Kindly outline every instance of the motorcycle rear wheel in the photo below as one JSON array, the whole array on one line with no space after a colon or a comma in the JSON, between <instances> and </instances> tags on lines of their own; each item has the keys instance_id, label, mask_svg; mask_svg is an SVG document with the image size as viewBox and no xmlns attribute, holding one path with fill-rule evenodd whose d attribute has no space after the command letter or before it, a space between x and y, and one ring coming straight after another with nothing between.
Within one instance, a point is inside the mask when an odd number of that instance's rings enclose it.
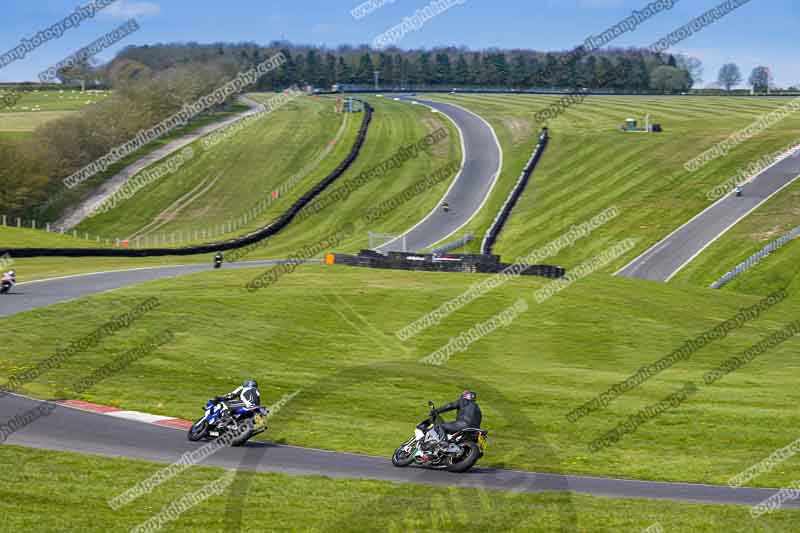
<instances>
[{"instance_id":1,"label":"motorcycle rear wheel","mask_svg":"<svg viewBox=\"0 0 800 533\"><path fill-rule=\"evenodd\" d=\"M231 440L231 446L236 447L243 446L250 438L254 434L253 423L251 420L248 420L241 429L243 430L241 434L235 438Z\"/></svg>"},{"instance_id":2,"label":"motorcycle rear wheel","mask_svg":"<svg viewBox=\"0 0 800 533\"><path fill-rule=\"evenodd\" d=\"M466 442L462 445L467 448L466 452L459 461L446 468L448 471L456 473L461 473L465 472L474 466L474 465L481 456L481 450L477 443L471 442Z\"/></svg>"}]
</instances>

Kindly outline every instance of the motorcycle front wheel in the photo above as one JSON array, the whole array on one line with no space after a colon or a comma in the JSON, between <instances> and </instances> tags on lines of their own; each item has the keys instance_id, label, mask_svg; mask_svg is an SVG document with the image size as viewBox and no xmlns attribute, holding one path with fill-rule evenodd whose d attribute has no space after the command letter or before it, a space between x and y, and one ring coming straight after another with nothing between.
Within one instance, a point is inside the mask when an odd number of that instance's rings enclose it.
<instances>
[{"instance_id":1,"label":"motorcycle front wheel","mask_svg":"<svg viewBox=\"0 0 800 533\"><path fill-rule=\"evenodd\" d=\"M208 432L209 428L208 423L205 418L201 418L192 425L189 429L187 435L188 440L193 442L198 441L205 437Z\"/></svg>"},{"instance_id":2,"label":"motorcycle front wheel","mask_svg":"<svg viewBox=\"0 0 800 533\"><path fill-rule=\"evenodd\" d=\"M410 444L407 442L402 445L395 451L392 457L392 462L394 466L399 467L405 467L411 464L414 460L414 452L416 448L412 447L411 451L406 451L406 447Z\"/></svg>"}]
</instances>

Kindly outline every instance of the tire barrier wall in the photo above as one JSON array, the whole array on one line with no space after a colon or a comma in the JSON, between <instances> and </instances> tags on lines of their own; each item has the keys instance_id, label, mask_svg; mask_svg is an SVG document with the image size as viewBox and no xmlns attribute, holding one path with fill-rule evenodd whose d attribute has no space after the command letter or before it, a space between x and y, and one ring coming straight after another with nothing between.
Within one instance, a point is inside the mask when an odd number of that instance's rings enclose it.
<instances>
[{"instance_id":1,"label":"tire barrier wall","mask_svg":"<svg viewBox=\"0 0 800 533\"><path fill-rule=\"evenodd\" d=\"M784 246L796 238L800 237L800 226L775 240L758 252L750 257L746 260L738 265L710 286L711 288L718 289L722 287L743 273L747 271L757 264L763 259Z\"/></svg>"},{"instance_id":2,"label":"tire barrier wall","mask_svg":"<svg viewBox=\"0 0 800 533\"><path fill-rule=\"evenodd\" d=\"M481 245L481 253L489 255L510 214L524 190L537 164L549 141L549 134L547 128L543 128L539 138L539 141L531 157L524 168L516 184L510 193L497 216L488 230L485 235Z\"/></svg>"},{"instance_id":3,"label":"tire barrier wall","mask_svg":"<svg viewBox=\"0 0 800 533\"><path fill-rule=\"evenodd\" d=\"M512 265L500 262L500 256L477 254L455 254L445 255L419 254L400 252L389 252L386 256L371 250L362 250L359 255L353 255L330 253L326 255L325 264L330 265L339 265L370 268L421 271L476 273L497 273ZM546 265L531 265L520 274L525 275L531 275L549 278L562 278L566 273L564 268Z\"/></svg>"},{"instance_id":4,"label":"tire barrier wall","mask_svg":"<svg viewBox=\"0 0 800 533\"><path fill-rule=\"evenodd\" d=\"M167 256L183 256L212 253L237 249L256 243L276 234L288 225L298 213L342 175L352 164L358 156L365 140L372 119L373 109L368 103L361 101L364 105L364 116L355 142L348 156L325 178L295 201L291 207L268 225L243 237L219 243L177 248L130 249L64 248L3 248L0 244L0 255L8 254L14 258L60 256L67 257L144 257Z\"/></svg>"}]
</instances>

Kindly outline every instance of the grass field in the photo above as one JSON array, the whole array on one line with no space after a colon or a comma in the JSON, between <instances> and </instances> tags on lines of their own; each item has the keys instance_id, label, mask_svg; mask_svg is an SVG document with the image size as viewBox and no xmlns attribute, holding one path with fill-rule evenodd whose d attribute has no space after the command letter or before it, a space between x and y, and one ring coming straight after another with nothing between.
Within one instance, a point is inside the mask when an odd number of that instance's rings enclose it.
<instances>
[{"instance_id":1,"label":"grass field","mask_svg":"<svg viewBox=\"0 0 800 533\"><path fill-rule=\"evenodd\" d=\"M76 237L71 231L63 235L55 232L49 232L39 229L34 229L5 226L0 225L0 249L7 245L17 247L54 247L77 248L85 248L106 247L105 243L99 243L95 240L86 239L84 234L80 234ZM16 224L16 221L8 220L8 224Z\"/></svg>"},{"instance_id":2,"label":"grass field","mask_svg":"<svg viewBox=\"0 0 800 533\"><path fill-rule=\"evenodd\" d=\"M104 99L110 95L110 91L87 91L83 93L77 90L67 89L59 91L24 91L19 101L13 106L0 108L0 133L20 133L31 132L38 127L51 121L68 116Z\"/></svg>"},{"instance_id":3,"label":"grass field","mask_svg":"<svg viewBox=\"0 0 800 533\"><path fill-rule=\"evenodd\" d=\"M547 532L556 530L599 533L642 530L659 523L665 531L690 531L698 533L769 531L774 532L794 532L800 511L784 510L753 520L745 507L690 504L652 500L620 500L551 493L524 494L466 489L452 489L371 481L337 480L324 477L242 473L226 491L206 500L164 527L169 532L226 531L241 530L262 531L417 531L510 531ZM5 516L0 531L48 532L62 530L64 524L84 532L124 532L150 519L177 500L223 478L223 469L196 466L118 511L111 510L106 501L155 473L162 466L140 461L85 456L1 446L0 463L6 473L0 487L0 512ZM246 487L245 494L233 491Z\"/></svg>"},{"instance_id":4,"label":"grass field","mask_svg":"<svg viewBox=\"0 0 800 533\"><path fill-rule=\"evenodd\" d=\"M111 95L111 91L97 90L89 90L82 92L78 89L67 88L62 90L43 90L21 91L21 97L14 106L2 109L0 113L9 113L30 112L34 113L60 111L78 111L89 105L102 101ZM4 94L0 90L0 95Z\"/></svg>"},{"instance_id":5,"label":"grass field","mask_svg":"<svg viewBox=\"0 0 800 533\"><path fill-rule=\"evenodd\" d=\"M333 101L301 97L248 126L231 137L205 150L200 142L193 143L196 154L192 160L173 173L144 188L133 197L107 213L92 218L81 224L80 228L91 232L128 237L159 218L164 224L151 226L147 232L166 234L176 231L208 230L241 215L260 200L267 197L285 180L297 173L325 149L336 136L344 119L348 119L343 135L334 149L307 178L296 186L304 190L317 181L339 163L350 148L358 128L358 120L333 112ZM192 190L199 194L181 210L175 212L167 211L176 201L188 199ZM272 95L252 95L256 99L267 99ZM262 226L268 219L266 214L259 219Z\"/></svg>"},{"instance_id":6,"label":"grass field","mask_svg":"<svg viewBox=\"0 0 800 533\"><path fill-rule=\"evenodd\" d=\"M149 412L195 418L206 399L235 386L247 368L262 382L264 401L270 403L299 390L303 391L286 406L287 420L270 430L269 439L301 445L387 456L424 415L426 400L449 401L466 387L478 388L492 447L484 465L650 479L721 483L796 439L798 390L795 383L797 340L789 340L713 386L702 385L702 374L796 319L800 304L787 300L608 405L573 424L564 415L646 365L660 359L759 299L749 295L668 286L598 275L581 281L540 305L531 301L532 292L546 281L530 278L516 280L475 302L404 344L393 333L484 277L375 271L306 265L268 289L248 294L243 285L260 270L223 271L146 284L11 317L3 322L16 333L0 349L0 376L7 377L29 368L61 346L83 336L148 296L158 297L163 305L99 346L74 357L27 386L25 391L44 398L74 397L70 385L111 358L163 330L172 329L178 340L83 394L81 399ZM506 309L519 297L527 297L532 308L509 325L476 342L441 368L417 362L470 327ZM633 414L679 389L688 381L700 383L700 391L689 402L650 421L609 449L590 454L587 444ZM757 486L775 486L792 482L800 459L794 458L754 481Z\"/></svg>"},{"instance_id":7,"label":"grass field","mask_svg":"<svg viewBox=\"0 0 800 533\"><path fill-rule=\"evenodd\" d=\"M605 269L612 271L639 254L710 204L705 196L706 192L735 174L739 168L800 138L800 116L793 115L731 151L728 156L713 162L691 174L682 167L685 163L768 112L788 103L788 99L772 98L628 97L589 97L581 104L572 107L550 122L551 142L525 193L516 207L497 243L495 252L507 257L515 257L545 244L568 230L570 225L583 222L612 205L622 210L621 216L610 223L589 242L562 253L553 262L566 266L573 266L605 248L608 241L631 237L641 238L635 250ZM543 124L535 124L534 114L557 99L552 96L437 96L433 99L462 105L486 118L496 131L504 150L504 169L496 191L483 211L469 227L474 234L483 235L513 184L536 143L535 135ZM637 117L642 123L647 112L652 113L652 120L663 125L665 133L650 135L620 133L617 127L628 117Z\"/></svg>"}]
</instances>

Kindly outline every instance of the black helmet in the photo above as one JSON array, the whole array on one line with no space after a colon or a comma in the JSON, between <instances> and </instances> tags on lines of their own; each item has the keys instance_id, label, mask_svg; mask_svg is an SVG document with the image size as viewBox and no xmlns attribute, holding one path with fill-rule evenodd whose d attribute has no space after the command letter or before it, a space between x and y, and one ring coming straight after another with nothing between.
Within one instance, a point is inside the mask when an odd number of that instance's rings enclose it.
<instances>
[{"instance_id":1,"label":"black helmet","mask_svg":"<svg viewBox=\"0 0 800 533\"><path fill-rule=\"evenodd\" d=\"M475 392L470 390L465 390L462 394L462 398L469 401L475 401L477 396Z\"/></svg>"},{"instance_id":2,"label":"black helmet","mask_svg":"<svg viewBox=\"0 0 800 533\"><path fill-rule=\"evenodd\" d=\"M254 388L258 388L257 382L255 380L249 379L243 383L243 387L246 388L250 388L250 387Z\"/></svg>"}]
</instances>

